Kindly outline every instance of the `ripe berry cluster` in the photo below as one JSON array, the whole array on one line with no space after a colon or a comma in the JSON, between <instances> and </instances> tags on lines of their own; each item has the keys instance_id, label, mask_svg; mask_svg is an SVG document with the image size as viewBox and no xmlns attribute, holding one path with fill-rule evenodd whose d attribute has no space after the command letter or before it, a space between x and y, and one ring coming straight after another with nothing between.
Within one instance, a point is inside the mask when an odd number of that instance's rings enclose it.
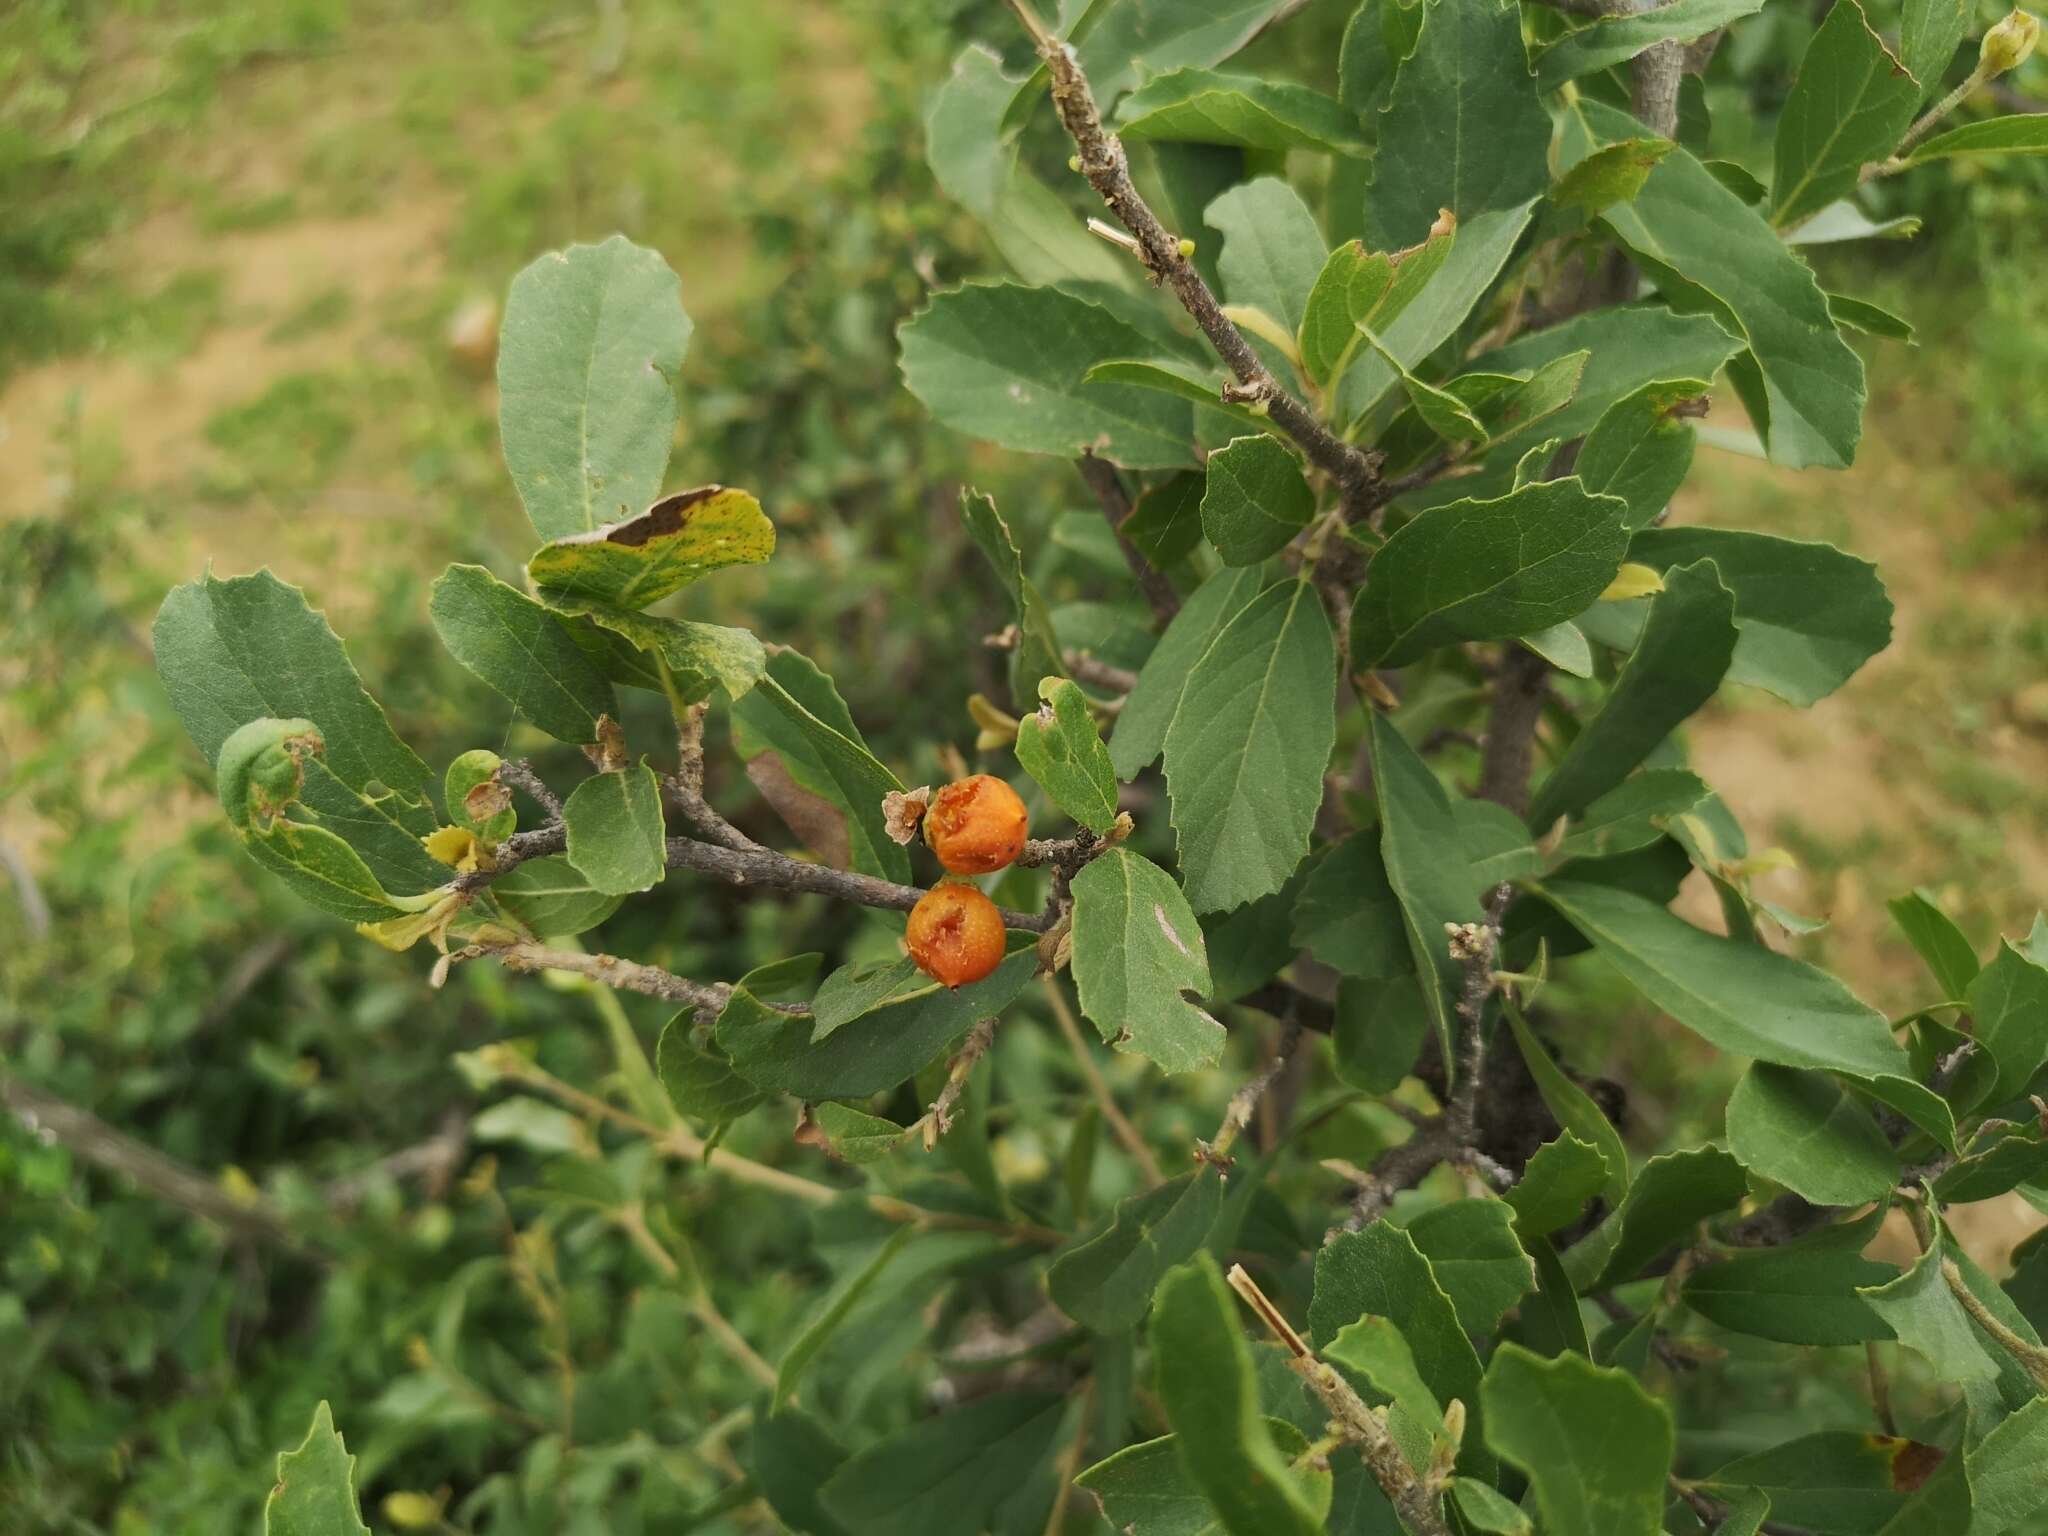
<instances>
[{"instance_id":1,"label":"ripe berry cluster","mask_svg":"<svg viewBox=\"0 0 2048 1536\"><path fill-rule=\"evenodd\" d=\"M923 818L925 840L949 874L988 874L1009 866L1022 853L1028 831L1028 814L1020 797L999 778L982 773L946 786L935 795ZM1004 957L1006 934L998 908L979 888L961 881L943 880L918 901L910 915L904 940L913 960L925 973L950 988L981 980L995 970Z\"/></svg>"}]
</instances>

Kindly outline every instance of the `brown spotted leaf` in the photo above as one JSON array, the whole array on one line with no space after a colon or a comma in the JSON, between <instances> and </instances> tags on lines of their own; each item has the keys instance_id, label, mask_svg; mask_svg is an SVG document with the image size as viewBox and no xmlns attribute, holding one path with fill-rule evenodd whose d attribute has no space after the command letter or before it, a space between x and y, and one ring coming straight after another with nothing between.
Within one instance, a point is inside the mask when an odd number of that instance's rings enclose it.
<instances>
[{"instance_id":1,"label":"brown spotted leaf","mask_svg":"<svg viewBox=\"0 0 2048 1536\"><path fill-rule=\"evenodd\" d=\"M634 517L554 540L534 554L527 571L544 593L558 593L634 609L641 609L716 570L732 565L765 562L774 551L776 531L751 492L712 484L662 498Z\"/></svg>"},{"instance_id":2,"label":"brown spotted leaf","mask_svg":"<svg viewBox=\"0 0 2048 1536\"><path fill-rule=\"evenodd\" d=\"M1159 867L1125 848L1115 848L1092 861L1073 879L1072 967L1082 1009L1112 1046L1146 1056L1168 1072L1182 1072L1212 1064L1220 1053L1225 1029L1194 1000L1207 995L1212 984L1201 928L1179 886Z\"/></svg>"}]
</instances>

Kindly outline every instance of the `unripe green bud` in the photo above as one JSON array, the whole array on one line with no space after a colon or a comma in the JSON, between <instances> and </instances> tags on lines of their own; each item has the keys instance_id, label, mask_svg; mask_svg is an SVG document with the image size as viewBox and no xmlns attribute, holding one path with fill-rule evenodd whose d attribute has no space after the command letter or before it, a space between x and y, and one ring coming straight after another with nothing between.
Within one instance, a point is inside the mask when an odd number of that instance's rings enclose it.
<instances>
[{"instance_id":1,"label":"unripe green bud","mask_svg":"<svg viewBox=\"0 0 2048 1536\"><path fill-rule=\"evenodd\" d=\"M226 738L215 761L219 794L228 818L238 829L267 831L298 797L303 785L304 759L324 755L324 739L311 720L266 718L248 722Z\"/></svg>"},{"instance_id":2,"label":"unripe green bud","mask_svg":"<svg viewBox=\"0 0 2048 1536\"><path fill-rule=\"evenodd\" d=\"M1984 79L1992 79L2011 71L2031 56L2037 46L2040 30L2039 18L2016 7L1984 36L1980 49L1980 69Z\"/></svg>"}]
</instances>

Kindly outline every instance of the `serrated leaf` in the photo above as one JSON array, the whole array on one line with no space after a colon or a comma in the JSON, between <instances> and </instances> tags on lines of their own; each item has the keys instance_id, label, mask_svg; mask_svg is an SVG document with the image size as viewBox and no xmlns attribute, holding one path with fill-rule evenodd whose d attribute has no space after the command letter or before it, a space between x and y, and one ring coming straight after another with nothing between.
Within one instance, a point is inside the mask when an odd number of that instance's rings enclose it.
<instances>
[{"instance_id":1,"label":"serrated leaf","mask_svg":"<svg viewBox=\"0 0 2048 1536\"><path fill-rule=\"evenodd\" d=\"M2034 1074L2048 1058L2048 969L2002 940L1995 958L1972 980L1966 994L1980 1047L1997 1067L1996 1078L1981 1102L1995 1105L2023 1094Z\"/></svg>"},{"instance_id":2,"label":"serrated leaf","mask_svg":"<svg viewBox=\"0 0 2048 1536\"><path fill-rule=\"evenodd\" d=\"M1682 147L1660 161L1633 202L1606 209L1603 218L1676 306L1705 311L1741 336L1751 350L1733 376L1774 462L1790 467L1844 467L1852 460L1860 434L1865 388L1862 360L1837 333L1812 270L1787 249L1769 225ZM1635 136L1640 126L1626 113L1581 96L1565 118L1564 157L1571 164L1600 146Z\"/></svg>"},{"instance_id":3,"label":"serrated leaf","mask_svg":"<svg viewBox=\"0 0 2048 1536\"><path fill-rule=\"evenodd\" d=\"M338 637L300 591L267 572L222 580L209 575L174 588L165 598L151 634L158 674L178 718L210 764L217 761L228 737L252 721L266 718L311 720L322 736L323 752L305 762L298 802L327 829L354 849L379 887L402 896L440 886L447 871L426 854L419 841L438 825L428 800L426 764L394 733L382 709L365 689Z\"/></svg>"},{"instance_id":4,"label":"serrated leaf","mask_svg":"<svg viewBox=\"0 0 2048 1536\"><path fill-rule=\"evenodd\" d=\"M1425 0L1419 36L1397 73L1377 125L1378 152L1367 202L1367 229L1375 244L1391 248L1423 240L1442 207L1449 207L1461 222L1519 205L1541 193L1549 182L1547 155L1552 129L1528 66L1518 7L1489 0Z\"/></svg>"},{"instance_id":5,"label":"serrated leaf","mask_svg":"<svg viewBox=\"0 0 2048 1536\"><path fill-rule=\"evenodd\" d=\"M1555 1140L1542 1144L1530 1159L1521 1178L1503 1197L1514 1216L1515 1230L1525 1238L1546 1236L1578 1219L1588 1202L1611 1185L1608 1160L1592 1143L1566 1130Z\"/></svg>"},{"instance_id":6,"label":"serrated leaf","mask_svg":"<svg viewBox=\"0 0 2048 1536\"><path fill-rule=\"evenodd\" d=\"M676 1110L687 1117L717 1127L731 1122L768 1100L769 1095L739 1074L705 1031L700 1042L695 1009L687 1009L669 1018L658 1037L655 1062L659 1078Z\"/></svg>"},{"instance_id":7,"label":"serrated leaf","mask_svg":"<svg viewBox=\"0 0 2048 1536\"><path fill-rule=\"evenodd\" d=\"M1629 1280L1668 1247L1689 1235L1704 1218L1734 1207L1748 1191L1741 1164L1727 1152L1710 1145L1668 1153L1648 1160L1630 1183L1627 1194L1597 1229L1564 1255L1565 1266L1580 1294L1593 1294Z\"/></svg>"},{"instance_id":8,"label":"serrated leaf","mask_svg":"<svg viewBox=\"0 0 2048 1536\"><path fill-rule=\"evenodd\" d=\"M1529 1475L1545 1529L1581 1536L1660 1536L1675 1437L1669 1413L1624 1371L1600 1368L1570 1353L1546 1361L1514 1343L1503 1343L1490 1362L1482 1388L1490 1446Z\"/></svg>"},{"instance_id":9,"label":"serrated leaf","mask_svg":"<svg viewBox=\"0 0 2048 1536\"><path fill-rule=\"evenodd\" d=\"M2030 112L2011 114L1964 125L1933 136L1916 147L1907 158L1907 163L1915 166L1943 158L1981 158L2002 155L2048 155L2048 114Z\"/></svg>"},{"instance_id":10,"label":"serrated leaf","mask_svg":"<svg viewBox=\"0 0 2048 1536\"><path fill-rule=\"evenodd\" d=\"M1462 983L1462 966L1450 955L1446 926L1478 922L1482 916L1480 902L1468 877L1461 838L1447 795L1433 773L1389 719L1375 711L1369 725L1374 788L1382 820L1381 853L1389 883L1401 907L1415 974L1422 978L1424 999L1446 1062L1452 1060L1453 1001Z\"/></svg>"},{"instance_id":11,"label":"serrated leaf","mask_svg":"<svg viewBox=\"0 0 2048 1536\"><path fill-rule=\"evenodd\" d=\"M1100 102L1106 107L1139 79L1183 67L1211 67L1233 55L1283 9L1285 0L1121 0L1116 4L1089 12L1091 19L1076 42L1081 63Z\"/></svg>"},{"instance_id":12,"label":"serrated leaf","mask_svg":"<svg viewBox=\"0 0 2048 1536\"><path fill-rule=\"evenodd\" d=\"M1409 1232L1379 1220L1360 1232L1343 1234L1324 1244L1315 1258L1315 1283L1309 1318L1315 1340L1332 1341L1343 1328L1369 1315L1385 1317L1406 1341L1420 1376L1437 1402L1446 1404L1455 1397L1467 1406L1468 1426L1459 1460L1460 1471L1485 1476L1493 1467L1481 1426L1480 1363L1451 1303Z\"/></svg>"},{"instance_id":13,"label":"serrated leaf","mask_svg":"<svg viewBox=\"0 0 2048 1536\"><path fill-rule=\"evenodd\" d=\"M435 583L429 610L441 641L457 661L541 729L560 740L579 744L597 741L597 720L617 715L618 706L609 680L572 636L563 618L479 566L451 565Z\"/></svg>"},{"instance_id":14,"label":"serrated leaf","mask_svg":"<svg viewBox=\"0 0 2048 1536\"><path fill-rule=\"evenodd\" d=\"M362 1519L352 1480L356 1458L347 1452L341 1435L335 1430L328 1404L323 1399L316 1408L305 1440L296 1451L278 1454L276 1482L264 1504L264 1536L372 1536Z\"/></svg>"},{"instance_id":15,"label":"serrated leaf","mask_svg":"<svg viewBox=\"0 0 2048 1536\"><path fill-rule=\"evenodd\" d=\"M1225 1029L1194 1000L1208 995L1211 980L1201 928L1180 889L1164 871L1121 846L1096 857L1073 878L1073 972L1082 1010L1110 1045L1150 1058L1166 1073L1188 1071L1214 1063L1220 1053Z\"/></svg>"},{"instance_id":16,"label":"serrated leaf","mask_svg":"<svg viewBox=\"0 0 2048 1536\"><path fill-rule=\"evenodd\" d=\"M1997 1425L1965 1457L1973 1519L1972 1531L2016 1532L2048 1506L2048 1480L2041 1477L2041 1468L2048 1463L2048 1398L2037 1398Z\"/></svg>"},{"instance_id":17,"label":"serrated leaf","mask_svg":"<svg viewBox=\"0 0 2048 1536\"><path fill-rule=\"evenodd\" d=\"M1413 1473L1427 1472L1443 1433L1442 1407L1420 1375L1405 1339L1387 1318L1369 1314L1339 1331L1318 1353L1390 1400L1387 1428Z\"/></svg>"},{"instance_id":18,"label":"serrated leaf","mask_svg":"<svg viewBox=\"0 0 2048 1536\"><path fill-rule=\"evenodd\" d=\"M1936 1230L1931 1243L1911 1268L1884 1285L1859 1287L1857 1293L1888 1324L1902 1345L1918 1354L1940 1380L1958 1384L1987 1383L1997 1378L2000 1366L1942 1273L1943 1259L1949 1257L1950 1238L1944 1230Z\"/></svg>"},{"instance_id":19,"label":"serrated leaf","mask_svg":"<svg viewBox=\"0 0 2048 1536\"><path fill-rule=\"evenodd\" d=\"M1322 796L1322 775L1335 739L1336 650L1320 597L1306 581L1284 580L1268 588L1226 623L1189 674L1162 748L1183 883L1193 910L1207 913L1237 906L1281 888L1307 854L1309 834Z\"/></svg>"},{"instance_id":20,"label":"serrated leaf","mask_svg":"<svg viewBox=\"0 0 2048 1536\"><path fill-rule=\"evenodd\" d=\"M1905 0L1900 19L1898 56L1909 73L1919 82L1923 98L1936 92L1968 30L1974 9L1966 0Z\"/></svg>"},{"instance_id":21,"label":"serrated leaf","mask_svg":"<svg viewBox=\"0 0 2048 1536\"><path fill-rule=\"evenodd\" d=\"M625 895L653 888L665 874L665 829L659 782L652 768L644 762L619 771L594 774L580 782L563 804L567 861L590 882L592 889L610 895Z\"/></svg>"},{"instance_id":22,"label":"serrated leaf","mask_svg":"<svg viewBox=\"0 0 2048 1536\"><path fill-rule=\"evenodd\" d=\"M1389 538L1373 556L1366 585L1353 609L1351 637L1354 666L1401 667L1444 645L1512 637L1568 620L1595 601L1613 578L1627 549L1626 504L1614 497L1589 495L1576 478L1534 483L1498 499L1457 501L1423 511Z\"/></svg>"},{"instance_id":23,"label":"serrated leaf","mask_svg":"<svg viewBox=\"0 0 2048 1536\"><path fill-rule=\"evenodd\" d=\"M530 521L544 540L595 529L654 499L666 467L679 413L674 387L693 327L681 304L679 280L660 255L616 235L597 245L578 245L542 256L515 276L508 296L498 355L499 421L508 467Z\"/></svg>"},{"instance_id":24,"label":"serrated leaf","mask_svg":"<svg viewBox=\"0 0 2048 1536\"><path fill-rule=\"evenodd\" d=\"M1107 749L1102 742L1085 695L1073 682L1047 677L1039 688L1045 704L1019 721L1015 750L1019 765L1044 789L1056 806L1076 822L1099 834L1108 832L1118 815L1116 775Z\"/></svg>"},{"instance_id":25,"label":"serrated leaf","mask_svg":"<svg viewBox=\"0 0 2048 1536\"><path fill-rule=\"evenodd\" d=\"M2048 1174L2048 1141L2023 1130L1981 1135L1965 1157L1960 1158L1936 1179L1933 1186L1937 1196L1946 1203L1959 1204L1995 1198L2026 1182L2034 1182Z\"/></svg>"},{"instance_id":26,"label":"serrated leaf","mask_svg":"<svg viewBox=\"0 0 2048 1536\"><path fill-rule=\"evenodd\" d=\"M1761 9L1762 0L1673 0L1638 13L1604 17L1567 33L1538 56L1535 72L1539 88L1548 91L1574 79L1627 61L1661 41L1695 39Z\"/></svg>"},{"instance_id":27,"label":"serrated leaf","mask_svg":"<svg viewBox=\"0 0 2048 1536\"><path fill-rule=\"evenodd\" d=\"M606 920L621 905L622 897L596 890L564 857L529 859L497 877L491 885L491 896L504 911L542 938L571 937Z\"/></svg>"},{"instance_id":28,"label":"serrated leaf","mask_svg":"<svg viewBox=\"0 0 2048 1536\"><path fill-rule=\"evenodd\" d=\"M1149 1330L1156 1382L1183 1471L1213 1506L1231 1536L1320 1536L1326 1508L1290 1474L1288 1462L1258 1409L1257 1390L1248 1347L1234 1301L1213 1258L1204 1252L1189 1264L1170 1271L1157 1289Z\"/></svg>"},{"instance_id":29,"label":"serrated leaf","mask_svg":"<svg viewBox=\"0 0 2048 1536\"><path fill-rule=\"evenodd\" d=\"M1371 252L1358 240L1345 241L1330 253L1307 298L1297 338L1305 372L1313 380L1326 386L1341 378L1362 345L1361 326L1383 335L1425 290L1449 258L1457 238L1456 225L1433 231L1419 244L1391 252Z\"/></svg>"},{"instance_id":30,"label":"serrated leaf","mask_svg":"<svg viewBox=\"0 0 2048 1536\"><path fill-rule=\"evenodd\" d=\"M1120 780L1131 780L1159 755L1193 670L1211 648L1218 635L1258 596L1265 578L1262 572L1253 568L1225 568L1207 579L1183 604L1148 657L1118 717L1109 746L1112 763Z\"/></svg>"},{"instance_id":31,"label":"serrated leaf","mask_svg":"<svg viewBox=\"0 0 2048 1536\"><path fill-rule=\"evenodd\" d=\"M556 538L537 551L528 563L528 575L543 592L637 611L720 569L734 565L764 563L774 552L776 531L751 492L709 484L661 498L636 515Z\"/></svg>"},{"instance_id":32,"label":"serrated leaf","mask_svg":"<svg viewBox=\"0 0 2048 1536\"><path fill-rule=\"evenodd\" d=\"M1207 483L1203 474L1183 471L1170 476L1140 493L1119 529L1153 565L1163 570L1178 564L1194 550L1202 538L1200 507Z\"/></svg>"},{"instance_id":33,"label":"serrated leaf","mask_svg":"<svg viewBox=\"0 0 2048 1536\"><path fill-rule=\"evenodd\" d=\"M1744 531L1687 527L1644 529L1631 540L1630 559L1664 571L1708 559L1732 594L1737 637L1725 680L1763 688L1792 704L1807 706L1830 694L1890 643L1893 607L1873 564L1828 546ZM1606 643L1630 644L1641 621L1630 609L1598 610L1589 617L1589 633Z\"/></svg>"},{"instance_id":34,"label":"serrated leaf","mask_svg":"<svg viewBox=\"0 0 2048 1536\"><path fill-rule=\"evenodd\" d=\"M1628 506L1627 524L1632 529L1649 527L1665 509L1690 470L1696 444L1696 431L1675 408L1682 402L1705 396L1709 385L1701 378L1652 381L1617 400L1606 409L1585 439L1575 470L1588 490L1620 497Z\"/></svg>"},{"instance_id":35,"label":"serrated leaf","mask_svg":"<svg viewBox=\"0 0 2048 1536\"><path fill-rule=\"evenodd\" d=\"M1224 914L1213 914L1201 922L1213 980L1209 996L1213 1003L1232 1002L1265 985L1296 959L1300 946L1294 941L1292 931L1296 902L1314 861L1306 862L1280 890Z\"/></svg>"},{"instance_id":36,"label":"serrated leaf","mask_svg":"<svg viewBox=\"0 0 2048 1536\"><path fill-rule=\"evenodd\" d=\"M1280 151L1297 149L1363 156L1369 150L1355 115L1336 100L1299 84L1185 67L1152 77L1118 106L1117 127L1123 139L1181 141Z\"/></svg>"},{"instance_id":37,"label":"serrated leaf","mask_svg":"<svg viewBox=\"0 0 2048 1536\"><path fill-rule=\"evenodd\" d=\"M1047 1289L1055 1304L1070 1317L1099 1334L1119 1334L1135 1328L1150 1311L1154 1292L1166 1272L1187 1260L1204 1245L1223 1205L1222 1179L1214 1168L1205 1167L1118 1202L1111 1222L1055 1259L1047 1273Z\"/></svg>"},{"instance_id":38,"label":"serrated leaf","mask_svg":"<svg viewBox=\"0 0 2048 1536\"><path fill-rule=\"evenodd\" d=\"M715 1029L715 1039L737 1071L763 1088L814 1101L829 1098L860 1099L898 1086L955 1044L980 1019L999 1015L1036 973L1038 962L1034 945L1012 951L988 978L956 989L932 988L875 1008L813 1043L811 1016L777 1011L767 999L784 997L793 988L807 989L817 964L817 956L798 957L806 964L793 970L787 961L764 967L737 982ZM760 990L772 983L778 990L771 993Z\"/></svg>"},{"instance_id":39,"label":"serrated leaf","mask_svg":"<svg viewBox=\"0 0 2048 1536\"><path fill-rule=\"evenodd\" d=\"M1597 715L1588 721L1536 793L1528 819L1533 827L1547 827L1562 815L1574 813L1614 788L1677 727L1713 696L1727 670L1737 641L1733 597L1710 560L1667 571L1665 590L1650 601L1642 634Z\"/></svg>"},{"instance_id":40,"label":"serrated leaf","mask_svg":"<svg viewBox=\"0 0 2048 1536\"><path fill-rule=\"evenodd\" d=\"M1205 212L1206 223L1223 235L1223 245L1216 261L1228 303L1257 309L1272 317L1290 340L1298 333L1307 301L1327 257L1327 245L1313 214L1292 186L1276 177L1260 177L1237 186L1211 202Z\"/></svg>"},{"instance_id":41,"label":"serrated leaf","mask_svg":"<svg viewBox=\"0 0 2048 1536\"><path fill-rule=\"evenodd\" d=\"M992 1512L1027 1481L1049 1452L1063 1420L1066 1400L1051 1393L1013 1393L984 1397L946 1413L913 1424L846 1460L819 1491L819 1501L855 1536L939 1536L943 1532L979 1530Z\"/></svg>"},{"instance_id":42,"label":"serrated leaf","mask_svg":"<svg viewBox=\"0 0 2048 1536\"><path fill-rule=\"evenodd\" d=\"M1005 285L972 285L940 294L900 328L901 366L906 385L942 424L1006 448L1071 458L1088 451L1130 468L1175 468L1195 463L1192 408L1184 400L1123 384L1085 382L1096 363L1149 356L1158 351L1144 336L1098 305L1059 290Z\"/></svg>"},{"instance_id":43,"label":"serrated leaf","mask_svg":"<svg viewBox=\"0 0 2048 1536\"><path fill-rule=\"evenodd\" d=\"M759 639L749 630L694 621L655 616L588 599L573 599L550 593L549 606L556 611L588 620L608 634L615 635L654 660L653 676L646 685L659 688L664 669L674 692L686 702L701 702L717 691L729 701L743 696L765 673L768 658Z\"/></svg>"},{"instance_id":44,"label":"serrated leaf","mask_svg":"<svg viewBox=\"0 0 2048 1536\"><path fill-rule=\"evenodd\" d=\"M760 788L768 759L780 766L771 803L804 841L829 862L849 864L859 872L902 883L910 877L908 852L889 837L881 807L884 795L904 788L894 774L870 753L830 677L797 652L782 649L769 658L766 676L732 707L733 744Z\"/></svg>"},{"instance_id":45,"label":"serrated leaf","mask_svg":"<svg viewBox=\"0 0 2048 1536\"><path fill-rule=\"evenodd\" d=\"M1203 530L1227 565L1255 566L1287 545L1306 526L1315 512L1315 497L1295 456L1274 437L1262 433L1236 438L1209 456L1200 511Z\"/></svg>"},{"instance_id":46,"label":"serrated leaf","mask_svg":"<svg viewBox=\"0 0 2048 1536\"><path fill-rule=\"evenodd\" d=\"M1851 1431L1821 1431L1730 1462L1698 1482L1702 1492L1724 1501L1752 1489L1767 1494L1774 1518L1786 1524L1845 1532L1876 1533L1905 1501L1907 1490L1918 1486L1941 1462L1944 1454L1933 1447L1902 1438Z\"/></svg>"},{"instance_id":47,"label":"serrated leaf","mask_svg":"<svg viewBox=\"0 0 2048 1536\"><path fill-rule=\"evenodd\" d=\"M1129 1446L1079 1473L1074 1482L1098 1498L1104 1514L1118 1532L1139 1536L1224 1536L1226 1530L1215 1509L1186 1472L1174 1436L1170 1435ZM1327 1465L1305 1457L1309 1441L1300 1429L1283 1419L1266 1417L1263 1423L1307 1506L1329 1508L1332 1477Z\"/></svg>"},{"instance_id":48,"label":"serrated leaf","mask_svg":"<svg viewBox=\"0 0 2048 1536\"><path fill-rule=\"evenodd\" d=\"M1920 83L1909 74L1871 25L1857 0L1836 0L1809 45L1777 121L1770 220L1779 227L1790 225L1854 191L1863 165L1888 157L1908 125L1923 94Z\"/></svg>"},{"instance_id":49,"label":"serrated leaf","mask_svg":"<svg viewBox=\"0 0 2048 1536\"><path fill-rule=\"evenodd\" d=\"M1515 1234L1515 1208L1496 1198L1459 1199L1422 1213L1407 1225L1410 1235L1431 1266L1438 1283L1451 1298L1464 1331L1475 1337L1495 1333L1506 1313L1536 1286L1534 1266Z\"/></svg>"},{"instance_id":50,"label":"serrated leaf","mask_svg":"<svg viewBox=\"0 0 2048 1536\"><path fill-rule=\"evenodd\" d=\"M1378 980L1413 974L1414 964L1399 903L1387 876L1377 830L1348 836L1314 864L1295 906L1294 940L1322 963L1349 976Z\"/></svg>"},{"instance_id":51,"label":"serrated leaf","mask_svg":"<svg viewBox=\"0 0 2048 1536\"><path fill-rule=\"evenodd\" d=\"M1754 1061L1737 1086L1726 1107L1730 1150L1752 1171L1819 1205L1853 1205L1884 1197L1900 1179L1899 1158L1867 1110L1824 1074Z\"/></svg>"}]
</instances>

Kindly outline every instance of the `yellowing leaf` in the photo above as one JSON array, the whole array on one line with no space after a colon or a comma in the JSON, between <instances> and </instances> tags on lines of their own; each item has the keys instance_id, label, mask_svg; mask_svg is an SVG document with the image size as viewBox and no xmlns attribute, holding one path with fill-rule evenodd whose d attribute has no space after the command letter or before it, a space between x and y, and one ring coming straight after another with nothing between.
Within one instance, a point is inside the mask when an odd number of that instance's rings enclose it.
<instances>
[{"instance_id":1,"label":"yellowing leaf","mask_svg":"<svg viewBox=\"0 0 2048 1536\"><path fill-rule=\"evenodd\" d=\"M1622 601L1654 595L1664 589L1662 575L1657 570L1639 563L1627 562L1621 565L1614 579L1600 595L1599 601Z\"/></svg>"}]
</instances>

